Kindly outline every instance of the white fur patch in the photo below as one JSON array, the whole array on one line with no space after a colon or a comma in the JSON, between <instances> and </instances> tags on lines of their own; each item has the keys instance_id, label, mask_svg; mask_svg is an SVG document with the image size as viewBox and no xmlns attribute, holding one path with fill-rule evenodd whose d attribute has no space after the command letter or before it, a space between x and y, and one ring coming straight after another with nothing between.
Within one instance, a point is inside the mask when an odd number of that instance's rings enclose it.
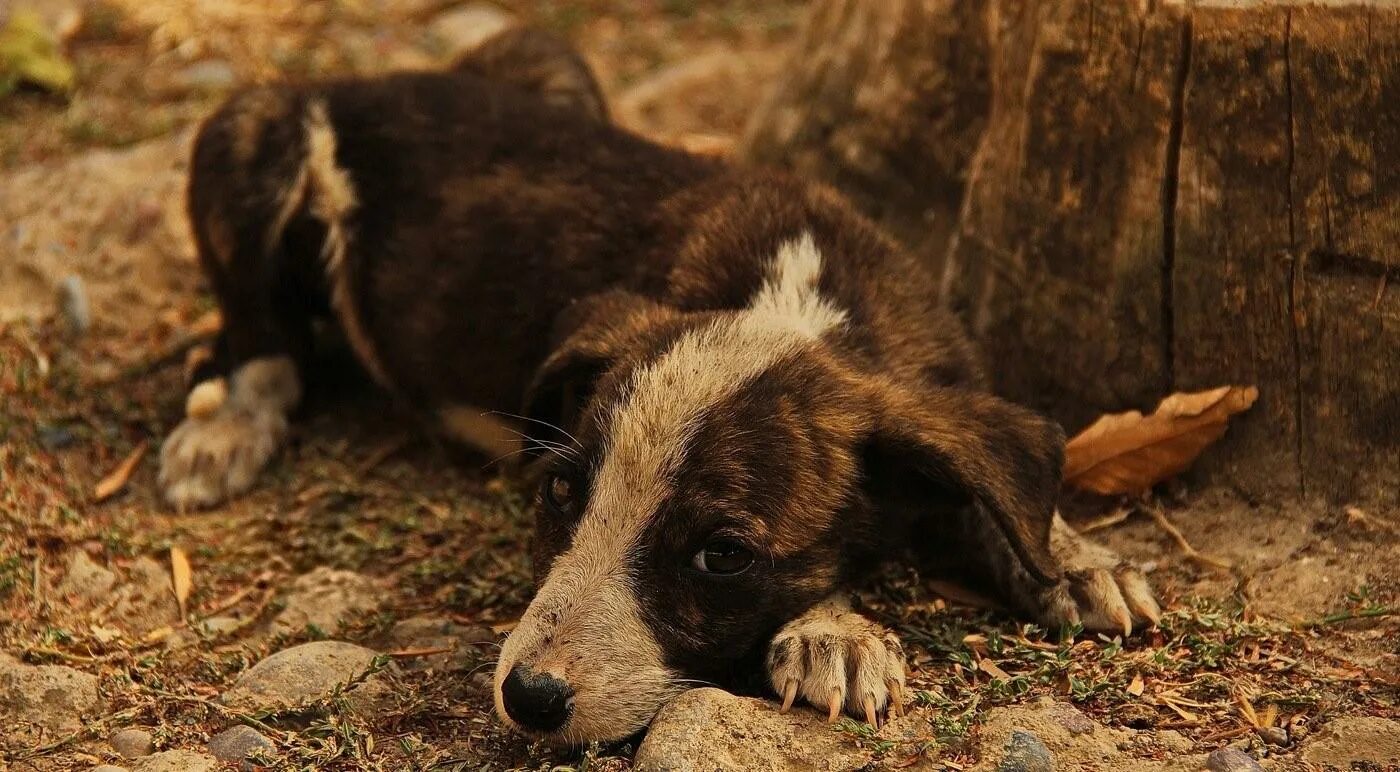
<instances>
[{"instance_id":1,"label":"white fur patch","mask_svg":"<svg viewBox=\"0 0 1400 772\"><path fill-rule=\"evenodd\" d=\"M161 449L161 465L158 482L167 501L179 511L212 506L251 488L260 472L280 448L287 434L287 416L301 399L301 384L294 364L289 357L267 357L248 361L231 376L228 397L209 414L187 417L168 437Z\"/></svg>"},{"instance_id":2,"label":"white fur patch","mask_svg":"<svg viewBox=\"0 0 1400 772\"><path fill-rule=\"evenodd\" d=\"M634 374L625 395L610 415L612 433L595 480L591 500L569 551L558 558L542 588L503 649L496 677L498 708L501 684L510 667L521 661L540 670L557 661L561 677L576 690L575 714L563 730L571 740L616 739L640 728L678 688L663 664L662 652L647 627L626 573L630 552L671 489L673 477L701 415L755 377L845 323L846 315L818 294L822 258L809 232L779 248L768 278L747 308L682 336L666 354Z\"/></svg>"},{"instance_id":3,"label":"white fur patch","mask_svg":"<svg viewBox=\"0 0 1400 772\"><path fill-rule=\"evenodd\" d=\"M342 329L362 365L379 384L386 387L391 385L354 305L350 281L345 264L347 258L349 235L346 220L358 205L353 183L348 173L336 164L337 141L323 102L313 102L307 110L306 124L308 150L304 173L309 195L310 214L326 226L323 258L330 287L331 303Z\"/></svg>"}]
</instances>

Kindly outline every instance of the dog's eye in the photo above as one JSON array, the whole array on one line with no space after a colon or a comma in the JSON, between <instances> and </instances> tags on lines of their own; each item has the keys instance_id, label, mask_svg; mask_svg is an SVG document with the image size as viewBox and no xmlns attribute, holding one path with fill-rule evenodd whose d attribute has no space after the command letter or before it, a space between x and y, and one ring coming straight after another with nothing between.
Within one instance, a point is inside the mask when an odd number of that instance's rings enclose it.
<instances>
[{"instance_id":1,"label":"dog's eye","mask_svg":"<svg viewBox=\"0 0 1400 772\"><path fill-rule=\"evenodd\" d=\"M542 492L542 497L547 507L557 515L571 517L576 514L575 487L569 478L555 474L548 477L545 481Z\"/></svg>"},{"instance_id":2,"label":"dog's eye","mask_svg":"<svg viewBox=\"0 0 1400 772\"><path fill-rule=\"evenodd\" d=\"M692 557L692 565L702 572L719 575L735 575L743 572L755 561L752 551L736 540L728 537L715 537L710 540Z\"/></svg>"}]
</instances>

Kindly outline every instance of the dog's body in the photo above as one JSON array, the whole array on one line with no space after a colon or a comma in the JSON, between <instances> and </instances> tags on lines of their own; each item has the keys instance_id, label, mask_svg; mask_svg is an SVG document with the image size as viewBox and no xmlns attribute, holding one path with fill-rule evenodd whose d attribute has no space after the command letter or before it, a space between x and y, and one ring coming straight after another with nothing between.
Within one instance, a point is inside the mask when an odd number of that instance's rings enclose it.
<instances>
[{"instance_id":1,"label":"dog's body","mask_svg":"<svg viewBox=\"0 0 1400 772\"><path fill-rule=\"evenodd\" d=\"M688 679L722 680L757 653L779 695L870 718L898 702L904 675L898 643L838 599L877 562L916 549L922 562L979 583L1017 611L1042 622L1121 630L1155 618L1157 607L1141 577L1090 551L1053 516L1063 438L1055 425L986 394L980 369L957 322L940 308L928 273L832 192L775 172L745 171L648 142L608 124L593 78L571 50L525 30L495 39L451 72L250 91L232 100L203 127L195 152L189 201L199 249L226 318L216 356L191 394L190 415L163 448L161 480L168 498L179 507L208 505L244 491L277 448L299 395L312 318L333 317L370 375L451 435L486 446L507 444L482 411L523 411L538 439L544 481L535 550L538 594L501 653L495 692L502 716L557 742L613 739L637 731ZM227 375L228 399L204 399Z\"/></svg>"}]
</instances>

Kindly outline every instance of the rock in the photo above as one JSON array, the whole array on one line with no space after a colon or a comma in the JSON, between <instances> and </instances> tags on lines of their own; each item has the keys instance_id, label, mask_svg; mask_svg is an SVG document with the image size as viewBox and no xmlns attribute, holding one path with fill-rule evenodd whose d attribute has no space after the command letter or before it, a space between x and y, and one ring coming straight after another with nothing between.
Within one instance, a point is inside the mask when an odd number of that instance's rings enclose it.
<instances>
[{"instance_id":1,"label":"rock","mask_svg":"<svg viewBox=\"0 0 1400 772\"><path fill-rule=\"evenodd\" d=\"M211 59L194 63L174 74L171 80L171 86L184 91L207 92L217 92L226 90L232 87L236 81L236 75L231 65L222 59Z\"/></svg>"},{"instance_id":2,"label":"rock","mask_svg":"<svg viewBox=\"0 0 1400 772\"><path fill-rule=\"evenodd\" d=\"M111 765L101 765L91 768L90 772L129 772L127 768Z\"/></svg>"},{"instance_id":3,"label":"rock","mask_svg":"<svg viewBox=\"0 0 1400 772\"><path fill-rule=\"evenodd\" d=\"M343 623L377 610L381 594L370 579L353 572L320 567L295 579L289 589L284 608L271 623L271 632L275 634L289 634L301 632L312 625L327 634L336 634Z\"/></svg>"},{"instance_id":4,"label":"rock","mask_svg":"<svg viewBox=\"0 0 1400 772\"><path fill-rule=\"evenodd\" d=\"M1255 759L1242 751L1232 748L1222 748L1211 752L1207 758L1206 769L1210 772L1263 772L1263 769Z\"/></svg>"},{"instance_id":5,"label":"rock","mask_svg":"<svg viewBox=\"0 0 1400 772\"><path fill-rule=\"evenodd\" d=\"M109 741L113 749L117 751L123 758L132 759L150 755L154 750L154 743L152 734L144 729L130 728L115 733Z\"/></svg>"},{"instance_id":6,"label":"rock","mask_svg":"<svg viewBox=\"0 0 1400 772\"><path fill-rule=\"evenodd\" d=\"M472 3L463 7L453 8L440 13L428 23L429 35L445 56L454 58L478 46L488 39L512 25L513 17L496 6L485 3Z\"/></svg>"},{"instance_id":7,"label":"rock","mask_svg":"<svg viewBox=\"0 0 1400 772\"><path fill-rule=\"evenodd\" d=\"M241 763L251 756L257 754L268 756L275 752L275 744L253 728L243 725L237 725L222 732L210 739L207 746L210 753L222 763Z\"/></svg>"},{"instance_id":8,"label":"rock","mask_svg":"<svg viewBox=\"0 0 1400 772\"><path fill-rule=\"evenodd\" d=\"M413 672L430 669L441 671L469 670L481 661L479 645L495 643L496 637L489 628L483 625L462 625L444 617L420 616L403 620L395 624L385 639L385 650L439 649L450 648L450 652L401 659L398 664L405 669Z\"/></svg>"},{"instance_id":9,"label":"rock","mask_svg":"<svg viewBox=\"0 0 1400 772\"><path fill-rule=\"evenodd\" d=\"M69 274L59 283L58 298L60 311L71 332L81 334L87 331L91 324L91 314L85 286L80 276Z\"/></svg>"},{"instance_id":10,"label":"rock","mask_svg":"<svg viewBox=\"0 0 1400 772\"><path fill-rule=\"evenodd\" d=\"M1269 745L1282 747L1289 745L1289 739L1287 731L1283 728L1270 726L1257 728L1256 731L1263 742Z\"/></svg>"},{"instance_id":11,"label":"rock","mask_svg":"<svg viewBox=\"0 0 1400 772\"><path fill-rule=\"evenodd\" d=\"M218 760L202 754L185 750L169 750L142 758L132 766L131 772L215 772L219 766Z\"/></svg>"},{"instance_id":12,"label":"rock","mask_svg":"<svg viewBox=\"0 0 1400 772\"><path fill-rule=\"evenodd\" d=\"M377 654L369 649L340 641L317 641L296 646L273 654L242 673L222 698L223 703L233 708L249 710L293 707L330 696L337 687L359 678L372 666ZM347 693L349 703L358 710L370 711L390 695L384 677L376 673Z\"/></svg>"},{"instance_id":13,"label":"rock","mask_svg":"<svg viewBox=\"0 0 1400 772\"><path fill-rule=\"evenodd\" d=\"M75 550L70 556L65 574L57 588L59 595L67 597L72 596L87 602L93 602L106 598L116 582L116 575L111 571L95 563L85 550Z\"/></svg>"},{"instance_id":14,"label":"rock","mask_svg":"<svg viewBox=\"0 0 1400 772\"><path fill-rule=\"evenodd\" d=\"M778 712L775 702L735 696L717 688L702 688L688 691L664 707L653 722L635 758L633 768L639 772L724 772L743 770L755 772L776 772L794 769L845 770L860 767L870 762L870 754L856 747L848 738L833 730L815 710L796 709L785 715Z\"/></svg>"},{"instance_id":15,"label":"rock","mask_svg":"<svg viewBox=\"0 0 1400 772\"><path fill-rule=\"evenodd\" d=\"M147 556L134 561L126 570L124 580L115 587L114 593L118 599L109 615L109 619L119 623L129 631L135 638L139 638L156 629L176 625L179 621L179 612L168 568Z\"/></svg>"},{"instance_id":16,"label":"rock","mask_svg":"<svg viewBox=\"0 0 1400 772\"><path fill-rule=\"evenodd\" d=\"M216 616L207 618L198 622L201 632L207 635L216 637L230 633L238 629L242 624L242 620L227 616Z\"/></svg>"},{"instance_id":17,"label":"rock","mask_svg":"<svg viewBox=\"0 0 1400 772\"><path fill-rule=\"evenodd\" d=\"M1394 768L1400 764L1400 722L1378 717L1355 717L1337 719L1321 727L1309 738L1301 753L1303 760L1323 768L1351 769L1369 765L1381 769Z\"/></svg>"},{"instance_id":18,"label":"rock","mask_svg":"<svg viewBox=\"0 0 1400 772\"><path fill-rule=\"evenodd\" d=\"M64 666L51 665L37 666L27 665L4 653L0 653L0 737L23 738L29 728L38 727L47 735L66 735L83 727L83 718L100 712L103 703L98 692L98 680L95 676Z\"/></svg>"},{"instance_id":19,"label":"rock","mask_svg":"<svg viewBox=\"0 0 1400 772\"><path fill-rule=\"evenodd\" d=\"M993 709L986 712L981 729L977 734L981 762L974 769L978 772L998 772L1083 769L1128 770L1147 772L1199 772L1205 764L1205 754L1189 754L1189 743L1177 733L1175 737L1161 733L1115 729L1100 725L1069 705L1060 703L1049 697L1043 697L1029 703Z\"/></svg>"},{"instance_id":20,"label":"rock","mask_svg":"<svg viewBox=\"0 0 1400 772\"><path fill-rule=\"evenodd\" d=\"M1004 745L1002 758L997 768L999 772L1051 772L1054 768L1054 760L1052 754L1042 741L1033 733L1021 730L1013 730Z\"/></svg>"}]
</instances>

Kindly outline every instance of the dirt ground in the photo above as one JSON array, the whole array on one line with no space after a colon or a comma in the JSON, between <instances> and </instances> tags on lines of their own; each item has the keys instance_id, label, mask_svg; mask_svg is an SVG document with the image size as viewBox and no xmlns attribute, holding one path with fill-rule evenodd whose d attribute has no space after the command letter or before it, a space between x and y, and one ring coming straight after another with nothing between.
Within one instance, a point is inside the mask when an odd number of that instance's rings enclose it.
<instances>
[{"instance_id":1,"label":"dirt ground","mask_svg":"<svg viewBox=\"0 0 1400 772\"><path fill-rule=\"evenodd\" d=\"M84 769L118 760L104 740L123 726L152 727L157 748L198 748L233 719L267 726L285 768L628 769L634 748L628 744L564 754L531 745L503 731L492 715L488 678L495 646L529 599L528 506L492 466L432 443L351 371L331 363L291 444L255 493L210 513L178 516L162 505L155 492L155 449L183 411L182 370L186 351L208 333L209 296L197 272L182 209L183 170L191 125L242 82L442 64L480 30L479 6L431 0L350 0L290 3L226 0L105 0L34 4L65 40L78 80L70 97L23 91L0 99L0 650L28 664L66 666L98 677L103 709L70 732L31 733L0 747L0 760L17 769ZM981 710L1049 695L1068 700L1109 726L1177 730L1199 751L1239 742L1259 756L1285 758L1313 729L1338 716L1400 717L1400 520L1394 512L1250 501L1229 490L1197 490L1178 482L1145 502L1094 502L1077 521L1143 568L1171 610L1161 628L1121 641L1089 637L1067 644L994 613L949 606L921 581L895 569L864 596L868 611L900 631L909 649L917 711L928 727L917 739L885 740L850 721L839 728L890 766L961 768L974 762ZM731 148L800 23L802 2L755 0L613 2L529 0L512 4L512 14L571 36L597 69L621 122L658 139L721 151ZM393 699L368 716L329 699L291 711L235 714L216 700L250 665L292 644L331 637L391 652ZM368 581L376 596L330 628L280 625L295 579L321 567L353 571ZM427 615L479 632L450 667L415 668L427 650L387 644L397 622ZM154 563L167 571L172 545L188 555L194 581L185 618L170 612L171 600L122 595ZM97 482L143 446L148 450L120 493L95 502ZM89 598L72 578L82 556L116 575L116 585ZM1150 513L1165 516L1206 558L1191 557ZM1121 503L1127 519L1104 526Z\"/></svg>"}]
</instances>

